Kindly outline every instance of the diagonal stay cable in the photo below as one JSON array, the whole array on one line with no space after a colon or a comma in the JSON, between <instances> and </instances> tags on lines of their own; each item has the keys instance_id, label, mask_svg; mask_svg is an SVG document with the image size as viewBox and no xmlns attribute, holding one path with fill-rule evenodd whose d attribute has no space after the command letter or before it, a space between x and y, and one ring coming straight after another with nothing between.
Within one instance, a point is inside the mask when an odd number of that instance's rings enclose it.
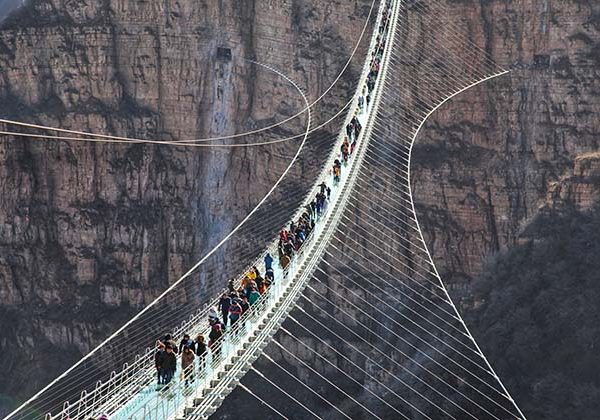
<instances>
[{"instance_id":1,"label":"diagonal stay cable","mask_svg":"<svg viewBox=\"0 0 600 420\"><path fill-rule=\"evenodd\" d=\"M477 418L463 407L459 405L420 376L411 371L410 369L394 359L388 354L381 350L370 341L366 339L354 331L307 298L303 296L303 298L349 332L354 336L374 350L380 355L397 366L409 375L447 401L475 419ZM302 313L313 321L315 325L319 325L355 352L363 355L386 373L392 378L404 385L418 396L436 408L450 417L453 417L436 403L407 383L401 378L391 371L387 369L373 359L365 355L358 348L315 318L301 307L296 306ZM402 356L424 369L433 377L456 391L454 387L434 373L430 371L401 350L396 349ZM292 315L288 317L320 341L325 342L306 328L303 323ZM379 338L378 334L374 334ZM328 343L328 347L332 347Z\"/></svg>"},{"instance_id":2,"label":"diagonal stay cable","mask_svg":"<svg viewBox=\"0 0 600 420\"><path fill-rule=\"evenodd\" d=\"M395 262L403 266L408 270L412 271L416 276L421 278L425 282L436 288L442 289L442 288L437 281L432 281L431 279L420 272L417 271L401 260L396 257L390 258ZM342 242L346 243L350 246L349 240L363 249L368 250L367 245L362 244L356 240L352 237L346 235L342 238L338 237L343 233L338 230L335 234L334 237ZM378 250L385 254L384 250L358 233L354 232L351 236L359 236L371 245L372 245ZM385 261L385 260L376 254L375 254L380 260ZM435 278L435 274L427 272L430 274ZM416 282L418 280L413 280Z\"/></svg>"},{"instance_id":3,"label":"diagonal stay cable","mask_svg":"<svg viewBox=\"0 0 600 420\"><path fill-rule=\"evenodd\" d=\"M406 287L417 296L435 307L455 321L459 321L455 314L449 312L427 297L421 294L404 283L400 283L400 285ZM356 258L351 263L371 273L375 277L382 281L386 285L394 289L394 290L398 288L398 284L393 284L384 278L379 274L361 264ZM345 268L360 276L359 272L351 267L350 265L346 265ZM419 303L413 298L410 295L399 290L402 294L416 303ZM438 298L443 302L449 305L449 303L439 295L433 295ZM329 251L325 251L327 255L334 259L337 258ZM336 249L342 254L345 252L333 244L332 247ZM440 321L447 322L437 314L436 316ZM467 333L462 333L467 336Z\"/></svg>"},{"instance_id":4,"label":"diagonal stay cable","mask_svg":"<svg viewBox=\"0 0 600 420\"><path fill-rule=\"evenodd\" d=\"M408 328L385 313L378 308L366 299L361 296L341 283L333 279L345 292L348 292L373 309L399 327L408 332L420 341L429 344L422 337L408 329ZM465 355L460 351L427 329L417 323L402 313L401 316L413 324L420 330L448 348L482 370L487 374L492 374L487 370L469 357ZM329 291L339 297L342 296L338 293L324 281L314 273L313 278L319 279L319 282L325 286ZM321 270L321 272L328 276L328 274ZM312 286L307 286L313 291ZM374 321L379 322L377 319L373 318ZM364 275L361 279L365 280ZM436 347L431 345L432 349ZM475 352L478 357L480 355Z\"/></svg>"},{"instance_id":5,"label":"diagonal stay cable","mask_svg":"<svg viewBox=\"0 0 600 420\"><path fill-rule=\"evenodd\" d=\"M376 366L388 374L414 393L440 411L450 417L453 417L434 402L430 400L427 396L423 395L408 383L398 376L391 372L375 360L367 356L364 356L368 359ZM363 354L355 346L333 331L324 324L320 322L301 307L296 305L296 308L314 321L314 325L320 326L329 332L339 340L347 345L358 354ZM419 408L405 398L396 393L393 393L403 402L426 418L433 420ZM290 313L287 317L304 329L308 329ZM412 374L409 369L399 364L399 367L410 375L415 377L415 379L420 380L416 375ZM365 340L362 340L372 347L374 346ZM301 296L306 300L311 301L306 298L307 297ZM345 328L349 328L344 325L338 321ZM385 353L381 353L385 356L389 358Z\"/></svg>"},{"instance_id":6,"label":"diagonal stay cable","mask_svg":"<svg viewBox=\"0 0 600 420\"><path fill-rule=\"evenodd\" d=\"M237 385L249 394L254 398L261 404L265 406L285 420L290 420L286 416L276 409L271 405L262 399L258 397L255 393L245 386L245 385L241 383Z\"/></svg>"},{"instance_id":7,"label":"diagonal stay cable","mask_svg":"<svg viewBox=\"0 0 600 420\"><path fill-rule=\"evenodd\" d=\"M409 420L404 414L391 405L379 395L366 387L338 366L330 361L325 357L304 343L298 338L284 327L280 327L281 330L307 349L331 366L344 374L348 378L358 385L362 387L380 401L389 407L400 416ZM409 403L394 391L365 370L342 354L337 352L341 357L348 361L354 366L371 379L383 387L389 392L404 402Z\"/></svg>"},{"instance_id":8,"label":"diagonal stay cable","mask_svg":"<svg viewBox=\"0 0 600 420\"><path fill-rule=\"evenodd\" d=\"M286 353L291 356L297 361L307 368L312 372L316 374L323 380L335 388L346 397L351 400L365 411L375 418L382 420L379 416L374 413L368 408L361 403L337 385L332 382L294 354L288 350L275 340L272 342L277 345L280 349ZM268 359L273 360L272 357Z\"/></svg>"},{"instance_id":9,"label":"diagonal stay cable","mask_svg":"<svg viewBox=\"0 0 600 420\"><path fill-rule=\"evenodd\" d=\"M344 278L349 280L366 293L367 293L373 296L378 300L400 315L421 328L415 321L407 317L382 299L371 293L367 289L363 287L357 282L353 280L350 276L346 276L338 270L336 269ZM481 356L475 350L469 347L465 344L449 333L438 326L417 313L421 317L458 343L477 355L477 356ZM331 276L320 268L317 269L327 276L329 280L333 280L337 284L338 284L348 291L355 295L356 295L352 290L342 285L342 283L336 280ZM457 350L454 350L472 363L484 370L485 372L493 377L493 375L487 370L483 368L466 356ZM367 278L359 274L363 281L373 285ZM409 308L404 304L396 299L398 302L412 311L413 310ZM467 338L471 338L469 336L460 331L458 331L462 334ZM397 324L392 318L388 317L393 322ZM365 299L361 298L362 301L369 302ZM430 310L425 309L426 311L431 312ZM501 392L500 394L504 396ZM329 263L326 264L330 265ZM497 390L494 391L498 392Z\"/></svg>"},{"instance_id":10,"label":"diagonal stay cable","mask_svg":"<svg viewBox=\"0 0 600 420\"><path fill-rule=\"evenodd\" d=\"M416 311L404 302L393 295L395 294L390 294L362 275L361 278L367 282L371 288L375 289L387 295L386 296L402 306L436 328L438 330L449 336L455 341L465 347L469 350L479 355L476 351L469 347L446 330L428 318ZM351 276L347 276L338 269L325 260L322 260L326 265L351 282L357 287L383 304L395 312L401 315L400 311L362 285L358 282L354 280ZM450 323L444 320L444 323L467 339L469 336ZM435 316L436 314L430 309L428 309L423 305L415 301L423 310ZM317 267L317 269L328 275L322 268Z\"/></svg>"},{"instance_id":11,"label":"diagonal stay cable","mask_svg":"<svg viewBox=\"0 0 600 420\"><path fill-rule=\"evenodd\" d=\"M361 215L360 221L357 221L349 217L345 214L341 217L345 220L344 228L350 230L359 229L365 232L365 234L360 236L364 238L367 236L377 239L373 233L359 223L366 218L365 223L368 227L375 229L375 232L382 233L386 231L390 233L387 237L388 245L395 244L411 254L411 259L413 260L413 264L422 269L425 273L435 275L433 272L429 271L432 264L431 262L414 249L405 244L414 244L409 240L413 237L401 227L399 225L399 229L394 229L375 219L367 214L363 213ZM397 235L398 231L408 234L408 237L400 237Z\"/></svg>"},{"instance_id":12,"label":"diagonal stay cable","mask_svg":"<svg viewBox=\"0 0 600 420\"><path fill-rule=\"evenodd\" d=\"M450 370L442 364L438 362L421 349L408 341L385 325L381 324L378 320L350 301L338 293L334 291L321 281L320 283L326 288L349 305L366 316L373 321L379 324L392 335L441 368L463 382L478 393L513 416L514 414L509 412L486 394L458 375ZM480 377L435 347L413 332L400 325L403 330L404 330L431 349L453 364L490 389L506 398L508 397L496 389ZM324 300L329 300L317 291L309 284L307 288ZM442 380L446 384L454 389L460 394L470 401L473 401L453 386ZM392 343L380 336L378 336L382 342L392 346ZM356 318L352 317L345 312L341 312L345 315L355 321L359 321ZM417 364L427 371L431 373L427 368L411 358ZM491 372L484 370L488 374L495 379ZM375 309L374 305L367 304ZM318 277L312 277L320 280ZM475 405L480 405L474 402Z\"/></svg>"},{"instance_id":13,"label":"diagonal stay cable","mask_svg":"<svg viewBox=\"0 0 600 420\"><path fill-rule=\"evenodd\" d=\"M305 405L286 391L279 386L268 378L262 373L252 366L251 365L250 370L254 372L275 388L285 395L295 403L301 407L309 413L314 417L318 419L323 420L321 417L316 414Z\"/></svg>"},{"instance_id":14,"label":"diagonal stay cable","mask_svg":"<svg viewBox=\"0 0 600 420\"><path fill-rule=\"evenodd\" d=\"M391 357L385 352L381 350L371 342L360 335L348 327L342 322L330 314L327 310L322 308L310 299L304 296L300 296L305 300L339 325L380 354L388 360L414 377L418 381L435 392L440 393L435 387L429 384L422 378L418 375L416 375L403 365ZM430 375L437 380L460 395L472 404L487 412L487 410L481 407L478 403L474 401L438 375L430 370L417 360L398 348L380 335L369 329L369 333L375 335L380 342L384 343L393 348L406 359L411 361ZM448 373L461 381L465 380L454 373L428 355L409 343L404 343L421 353L432 362L440 367ZM351 345L341 337L309 314L302 308L298 306L297 308L314 321L341 340ZM353 318L342 312L349 317L360 324L359 320ZM449 398L442 393L441 395L444 399L449 400ZM500 420L495 415L488 413L497 420ZM399 379L394 374L394 378ZM513 416L514 414L507 412Z\"/></svg>"},{"instance_id":15,"label":"diagonal stay cable","mask_svg":"<svg viewBox=\"0 0 600 420\"><path fill-rule=\"evenodd\" d=\"M317 396L320 399L325 402L344 417L350 420L352 419L345 413L339 409L336 405L331 402L325 397L320 394L314 390L305 383L299 379L294 375L269 356L267 354L263 354L264 357L276 366L288 376L294 379L298 383L302 385L305 389L309 390L312 394Z\"/></svg>"}]
</instances>

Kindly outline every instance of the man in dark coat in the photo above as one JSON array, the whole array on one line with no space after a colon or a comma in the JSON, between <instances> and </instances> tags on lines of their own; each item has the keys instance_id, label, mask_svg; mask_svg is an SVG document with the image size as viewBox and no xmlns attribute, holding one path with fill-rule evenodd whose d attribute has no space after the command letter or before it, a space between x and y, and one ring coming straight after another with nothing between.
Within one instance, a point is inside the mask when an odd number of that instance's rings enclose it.
<instances>
[{"instance_id":1,"label":"man in dark coat","mask_svg":"<svg viewBox=\"0 0 600 420\"><path fill-rule=\"evenodd\" d=\"M227 326L229 311L229 310L231 303L231 299L228 295L227 293L223 293L219 301L218 308L221 312L224 326Z\"/></svg>"},{"instance_id":2,"label":"man in dark coat","mask_svg":"<svg viewBox=\"0 0 600 420\"><path fill-rule=\"evenodd\" d=\"M174 354L172 345L168 344L165 347L165 353L164 358L162 363L163 379L163 384L168 384L172 379L177 369L177 361L175 353Z\"/></svg>"}]
</instances>

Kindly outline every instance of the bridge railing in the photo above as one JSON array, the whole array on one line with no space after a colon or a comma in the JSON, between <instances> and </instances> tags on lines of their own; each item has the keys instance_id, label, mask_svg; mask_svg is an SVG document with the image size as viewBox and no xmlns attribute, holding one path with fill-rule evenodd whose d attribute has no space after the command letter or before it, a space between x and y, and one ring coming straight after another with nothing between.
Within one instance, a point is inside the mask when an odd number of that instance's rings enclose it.
<instances>
[{"instance_id":1,"label":"bridge railing","mask_svg":"<svg viewBox=\"0 0 600 420\"><path fill-rule=\"evenodd\" d=\"M156 378L156 370L154 366L154 356L158 347L148 348L141 354L136 355L133 364L125 363L120 371L112 371L108 381L98 381L92 392L82 391L79 399L74 403L65 402L61 411L53 415L49 413L45 415L45 420L64 420L76 418L84 419L97 413L110 412L113 407L125 403L139 392L145 390L149 384ZM215 298L194 313L191 317L180 324L173 332L174 341L178 341L188 332L192 337L206 332L206 328L202 329L202 325L206 323L210 310L218 305L219 298ZM234 283L238 288L247 272L266 256L267 252L274 252L271 246L253 264L249 264L243 272L236 279ZM224 287L218 296L227 291Z\"/></svg>"},{"instance_id":2,"label":"bridge railing","mask_svg":"<svg viewBox=\"0 0 600 420\"><path fill-rule=\"evenodd\" d=\"M279 280L269 287L256 303L252 305L234 325L218 340L213 345L205 361L197 361L197 365L204 364L203 369L194 368L195 378L186 384L183 374L174 380L163 390L155 394L153 398L137 408L135 412L129 414L119 411L115 413L116 418L124 420L159 420L172 418L193 400L201 396L205 389L209 388L212 381L217 380L221 368L226 365L249 338L281 297L289 284L294 272L298 269L304 251L313 239L313 234L311 233Z\"/></svg>"}]
</instances>

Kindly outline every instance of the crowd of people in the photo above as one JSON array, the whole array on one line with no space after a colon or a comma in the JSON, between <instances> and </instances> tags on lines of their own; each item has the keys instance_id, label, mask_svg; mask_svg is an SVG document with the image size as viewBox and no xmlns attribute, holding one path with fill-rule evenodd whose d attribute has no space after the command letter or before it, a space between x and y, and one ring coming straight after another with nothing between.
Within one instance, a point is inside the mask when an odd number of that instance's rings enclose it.
<instances>
[{"instance_id":1,"label":"crowd of people","mask_svg":"<svg viewBox=\"0 0 600 420\"><path fill-rule=\"evenodd\" d=\"M263 260L265 269L264 274L254 265L236 286L234 278L227 283L227 291L222 294L216 307L209 310L208 315L209 330L207 343L202 333L193 338L186 333L178 345L174 340L171 334L167 334L161 339L157 341L154 361L157 374L157 382L159 390L168 385L174 377L178 369L177 354L181 355L180 360L182 378L186 386L194 381L195 374L194 361L198 360L198 368L200 372L204 369L209 350L213 359L218 359L221 351L222 338L228 329L232 328L239 322L244 322L243 318L245 313L262 298L275 281L274 258L268 251ZM295 255L302 247L315 227L318 219L324 212L332 190L323 182L314 198L306 207L299 219L290 223L289 228L282 229L279 234L278 250L280 267L284 270L288 267Z\"/></svg>"},{"instance_id":2,"label":"crowd of people","mask_svg":"<svg viewBox=\"0 0 600 420\"><path fill-rule=\"evenodd\" d=\"M379 75L386 41L385 37L391 17L391 5L388 1L388 6L387 11L382 18L379 28L379 34L376 39L376 46L371 56L369 71L366 83L362 90L361 94L358 98L358 108L350 121L346 126L346 135L341 146L341 160L336 158L332 169L334 185L338 183L341 178L342 164L346 164L355 150L357 141L361 132L362 128L358 115L362 114L365 110L365 103L368 108L371 101L371 96L374 89L376 81Z\"/></svg>"},{"instance_id":3,"label":"crowd of people","mask_svg":"<svg viewBox=\"0 0 600 420\"><path fill-rule=\"evenodd\" d=\"M262 298L275 281L275 272L273 268L274 257L268 252L264 258L265 275L255 266L246 274L237 286L234 278L228 282L227 289L219 299L217 307L209 310L208 321L210 327L207 343L202 333L193 339L186 333L178 345L174 342L171 334L166 334L162 339L157 341L157 349L155 355L155 363L158 385L162 387L170 383L177 372L177 354L181 355L180 360L182 379L186 385L194 381L196 358L200 373L204 368L209 350L214 360L220 356L222 339L227 330L243 320L245 313ZM372 93L379 75L386 41L385 37L391 17L391 2L388 0L387 11L382 18L376 43L376 47L371 56L370 68L365 85L358 99L358 106L351 120L346 126L346 135L340 148L340 155L334 162L332 172L334 185L340 182L342 166L347 163L354 152L362 127L358 116L370 105ZM314 229L321 215L326 211L331 194L331 188L324 182L318 186L318 191L312 201L305 206L305 210L297 220L290 223L289 228L282 229L279 234L278 249L279 266L285 271L296 254L300 251Z\"/></svg>"}]
</instances>

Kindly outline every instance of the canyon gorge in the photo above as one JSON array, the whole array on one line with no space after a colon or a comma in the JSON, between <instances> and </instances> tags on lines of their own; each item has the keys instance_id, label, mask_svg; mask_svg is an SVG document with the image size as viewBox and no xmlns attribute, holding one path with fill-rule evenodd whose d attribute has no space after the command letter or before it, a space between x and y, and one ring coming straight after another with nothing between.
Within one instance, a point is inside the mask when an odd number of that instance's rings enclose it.
<instances>
[{"instance_id":1,"label":"canyon gorge","mask_svg":"<svg viewBox=\"0 0 600 420\"><path fill-rule=\"evenodd\" d=\"M593 300L599 274L593 261L597 240L600 188L600 5L583 0L443 0L448 13L438 18L444 26L452 23L510 73L466 91L436 110L420 133L412 153L412 181L418 218L437 268L476 337L516 399L531 419L593 418L595 398L600 391L593 346L600 332L587 320L585 331L558 344L543 331L564 332L570 324L564 318L580 321L599 316ZM252 148L202 148L39 141L4 135L0 140L0 343L10 380L0 382L0 414L32 394L101 341L188 270L254 207L279 177L300 145L299 140ZM256 60L275 67L299 85L312 103L342 74L341 78L315 109L313 126L327 121L350 99L371 32L359 39L372 5L370 1L268 0L229 1L33 0L0 22L0 115L4 118L77 130L147 139L176 140L224 136L265 127L290 118L306 106L295 88L281 76L248 61ZM311 183L339 121L334 118L313 141L290 172L297 182L287 185L267 203L271 209ZM256 418L252 398L237 390L219 412L220 418ZM299 115L268 134L240 137L239 142L269 140L304 132L307 117ZM241 236L218 257L228 261L247 238ZM561 381L573 383L574 398L559 398ZM522 355L545 354L542 347L556 355L536 363ZM577 255L552 247L564 239L566 246L579 248ZM578 314L559 305L562 301L581 306ZM570 346L585 353L584 361L574 362L576 351L565 351ZM554 267L562 257L579 269ZM290 350L302 355L302 348L279 338ZM591 370L585 375L568 372L571 362L580 371ZM282 223L292 211L291 206L280 214ZM521 311L510 311L514 295ZM343 70L357 44L356 58ZM210 290L213 280L197 277ZM558 328L544 330L546 323Z\"/></svg>"}]
</instances>

